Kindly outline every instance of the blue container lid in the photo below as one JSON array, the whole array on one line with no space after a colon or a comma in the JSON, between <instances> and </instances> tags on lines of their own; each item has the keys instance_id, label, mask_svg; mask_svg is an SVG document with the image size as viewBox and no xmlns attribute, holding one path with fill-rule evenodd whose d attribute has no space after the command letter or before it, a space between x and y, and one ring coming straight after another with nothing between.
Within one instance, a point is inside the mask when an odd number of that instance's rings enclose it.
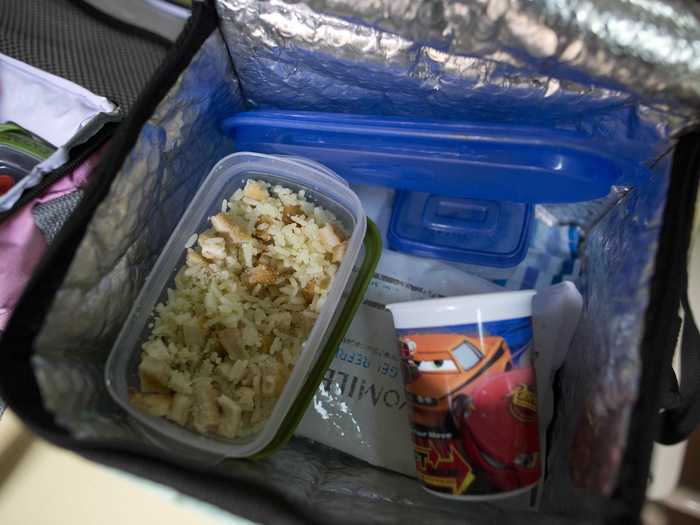
<instances>
[{"instance_id":1,"label":"blue container lid","mask_svg":"<svg viewBox=\"0 0 700 525\"><path fill-rule=\"evenodd\" d=\"M324 164L351 182L379 185L398 189L480 199L527 203L558 203L583 201L607 196L613 184L632 181L639 175L639 164L626 158L623 149L612 155L603 153L602 147L583 134L569 130L552 130L513 125L490 125L403 118L309 112L269 111L242 112L223 121L224 131L234 138L237 150L307 157Z\"/></svg>"},{"instance_id":2,"label":"blue container lid","mask_svg":"<svg viewBox=\"0 0 700 525\"><path fill-rule=\"evenodd\" d=\"M400 191L396 194L387 236L389 248L418 256L437 258L472 264L501 267L515 266L523 260L527 252L530 231L533 215L533 206L529 204L459 198L429 193Z\"/></svg>"},{"instance_id":3,"label":"blue container lid","mask_svg":"<svg viewBox=\"0 0 700 525\"><path fill-rule=\"evenodd\" d=\"M501 267L516 266L526 256L534 203L559 203L583 201L607 196L613 184L631 184L646 172L624 146L613 151L577 130L544 129L513 125L491 125L362 115L264 110L240 113L223 121L224 132L233 137L237 150L306 157L326 165L350 182L378 185L398 189L388 235L390 248L413 254L475 264Z\"/></svg>"}]
</instances>

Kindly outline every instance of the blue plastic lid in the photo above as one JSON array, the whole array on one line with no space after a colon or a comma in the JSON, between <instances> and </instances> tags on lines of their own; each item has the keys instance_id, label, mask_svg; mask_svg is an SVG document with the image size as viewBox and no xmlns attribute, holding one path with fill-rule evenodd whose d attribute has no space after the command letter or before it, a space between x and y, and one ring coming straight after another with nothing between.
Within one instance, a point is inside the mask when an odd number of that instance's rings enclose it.
<instances>
[{"instance_id":1,"label":"blue plastic lid","mask_svg":"<svg viewBox=\"0 0 700 525\"><path fill-rule=\"evenodd\" d=\"M379 185L397 189L488 200L530 203L555 203L583 201L607 196L613 184L632 180L639 175L639 164L625 159L622 149L615 156L603 154L601 147L583 134L568 130L552 130L519 126L473 124L416 119L308 112L256 111L240 113L223 121L223 129L234 138L237 150L307 157L324 164L351 182Z\"/></svg>"},{"instance_id":2,"label":"blue plastic lid","mask_svg":"<svg viewBox=\"0 0 700 525\"><path fill-rule=\"evenodd\" d=\"M234 138L237 150L307 157L326 165L348 181L390 187L398 190L388 233L388 243L391 248L412 254L474 264L502 267L516 266L526 256L534 202L558 203L583 201L607 196L613 184L632 183L645 172L625 148L619 148L614 155L583 133L573 130L553 130L514 125L493 125L360 115L266 110L240 113L223 121L223 129Z\"/></svg>"},{"instance_id":3,"label":"blue plastic lid","mask_svg":"<svg viewBox=\"0 0 700 525\"><path fill-rule=\"evenodd\" d=\"M529 204L457 198L443 195L401 191L396 194L387 237L389 248L415 255L449 260L464 263L501 267L515 266L523 260L527 252L530 229L533 215L533 206Z\"/></svg>"}]
</instances>

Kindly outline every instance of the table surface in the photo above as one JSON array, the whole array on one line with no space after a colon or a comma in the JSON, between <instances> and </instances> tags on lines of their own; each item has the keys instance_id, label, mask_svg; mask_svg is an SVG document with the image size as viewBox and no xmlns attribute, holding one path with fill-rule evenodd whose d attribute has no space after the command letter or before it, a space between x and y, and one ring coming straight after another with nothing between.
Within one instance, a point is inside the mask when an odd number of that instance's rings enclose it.
<instances>
[{"instance_id":1,"label":"table surface","mask_svg":"<svg viewBox=\"0 0 700 525\"><path fill-rule=\"evenodd\" d=\"M179 494L169 488L135 478L88 461L70 452L60 449L34 437L24 429L16 416L9 409L0 420L0 523L7 525L31 524L36 525L76 525L91 524L110 525L166 523L170 525L192 524L203 525L251 525L249 521L221 512L215 508Z\"/></svg>"}]
</instances>

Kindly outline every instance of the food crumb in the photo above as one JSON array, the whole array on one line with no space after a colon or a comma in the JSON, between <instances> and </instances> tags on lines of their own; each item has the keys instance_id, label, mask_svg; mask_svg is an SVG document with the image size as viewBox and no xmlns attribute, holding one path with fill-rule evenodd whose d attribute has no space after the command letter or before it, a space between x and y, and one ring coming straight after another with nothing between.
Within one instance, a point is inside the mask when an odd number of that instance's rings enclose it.
<instances>
[{"instance_id":1,"label":"food crumb","mask_svg":"<svg viewBox=\"0 0 700 525\"><path fill-rule=\"evenodd\" d=\"M196 234L198 233L193 233L188 239L185 244L185 248L191 248L196 243L198 235Z\"/></svg>"}]
</instances>

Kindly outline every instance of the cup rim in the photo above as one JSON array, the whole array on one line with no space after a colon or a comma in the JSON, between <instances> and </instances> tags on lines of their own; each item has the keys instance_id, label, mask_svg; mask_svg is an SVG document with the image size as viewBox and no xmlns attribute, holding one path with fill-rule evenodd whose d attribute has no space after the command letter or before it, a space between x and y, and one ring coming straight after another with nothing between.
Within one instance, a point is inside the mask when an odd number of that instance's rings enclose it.
<instances>
[{"instance_id":1,"label":"cup rim","mask_svg":"<svg viewBox=\"0 0 700 525\"><path fill-rule=\"evenodd\" d=\"M532 299L538 293L534 290L517 290L440 298L387 304L386 308L392 312L396 329L429 328L488 322L531 317L532 313Z\"/></svg>"}]
</instances>

